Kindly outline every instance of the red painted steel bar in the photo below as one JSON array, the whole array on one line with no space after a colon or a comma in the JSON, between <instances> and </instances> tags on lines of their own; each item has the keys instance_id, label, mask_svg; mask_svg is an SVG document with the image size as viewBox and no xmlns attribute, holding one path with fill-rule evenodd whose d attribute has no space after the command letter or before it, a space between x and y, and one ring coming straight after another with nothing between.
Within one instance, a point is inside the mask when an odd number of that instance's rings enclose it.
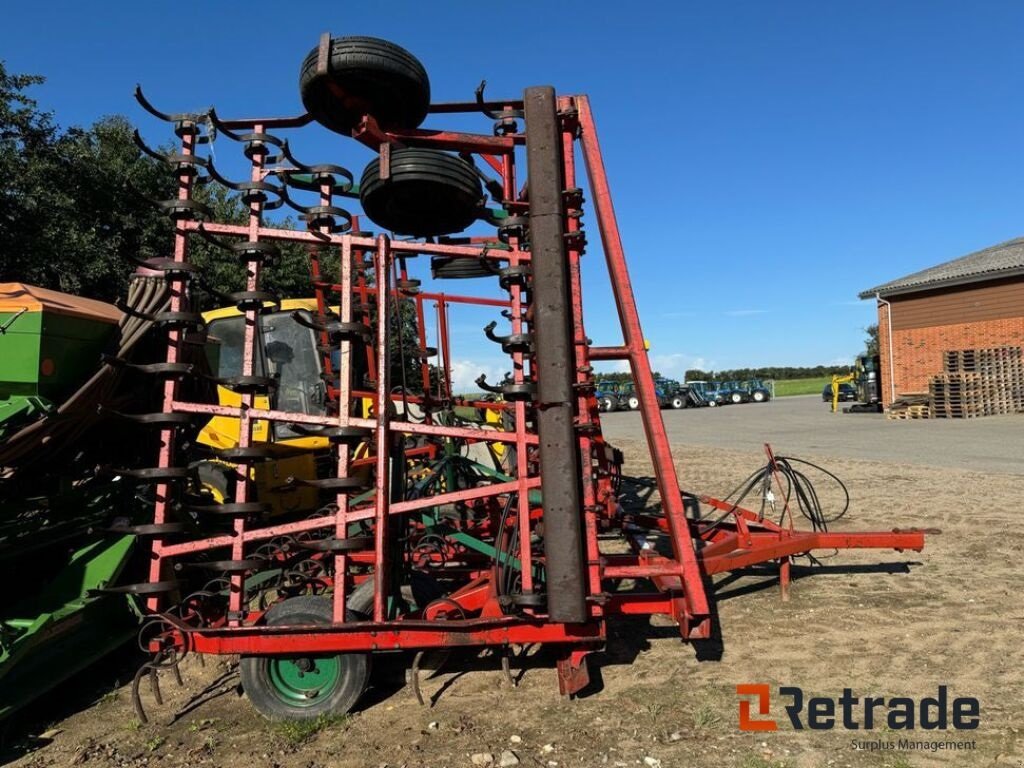
<instances>
[{"instance_id":1,"label":"red painted steel bar","mask_svg":"<svg viewBox=\"0 0 1024 768\"><path fill-rule=\"evenodd\" d=\"M491 240L492 247L485 250L478 246L398 241L391 242L391 251L395 254L417 254L472 258L476 260L485 259L497 262L508 261L511 250L503 250L504 245L496 240ZM332 234L326 237L316 232L260 226L258 232L259 238L286 242L311 243L325 245L341 245L345 239L349 239L352 246L371 250L377 246L374 237L343 234ZM209 234L248 237L251 232L247 226L217 222L182 221L181 225L189 230L205 229ZM516 254L523 261L528 262L531 257L529 251L520 251ZM479 297L470 299L474 303L488 301Z\"/></svg>"},{"instance_id":2,"label":"red painted steel bar","mask_svg":"<svg viewBox=\"0 0 1024 768\"><path fill-rule=\"evenodd\" d=\"M339 427L348 427L350 422L352 366L352 343L349 336L344 335L339 346L338 423ZM348 558L344 552L334 554L334 589L332 607L332 618L335 623L343 623L345 619L348 591L347 577ZM340 318L342 323L349 323L352 319L352 251L350 242L341 245L340 266ZM337 508L335 519L334 538L344 541L348 536L349 497L347 493L337 493L335 501ZM337 477L349 476L350 448L347 442L343 441L337 445Z\"/></svg>"},{"instance_id":3,"label":"red painted steel bar","mask_svg":"<svg viewBox=\"0 0 1024 768\"><path fill-rule=\"evenodd\" d=\"M246 627L235 629L213 629L201 632L183 630L192 651L203 653L234 654L270 653L279 654L324 654L380 650L409 650L433 648L542 643L599 643L605 640L604 623L566 624L539 621L527 623L515 617L503 617L492 619L384 622L359 622L319 627L314 631L301 627L273 627L273 634L260 627Z\"/></svg>"},{"instance_id":4,"label":"red painted steel bar","mask_svg":"<svg viewBox=\"0 0 1024 768\"><path fill-rule=\"evenodd\" d=\"M160 525L166 522L172 489L169 483L163 482L155 486L154 524ZM158 467L165 468L171 466L176 448L176 434L173 428L160 430L160 446L158 454ZM152 542L152 556L149 567L148 577L151 582L161 582L165 556L162 551L166 543L162 537L155 537ZM183 311L186 292L184 274L178 273L171 277L169 311L178 312ZM188 234L180 225L175 227L173 260L179 264L188 262ZM167 334L166 361L171 364L176 363L181 355L182 330L171 328ZM183 201L191 200L193 177L187 166L182 166L178 179L177 199ZM163 384L163 411L169 412L173 403L177 398L178 380L174 377L168 377ZM189 158L195 154L196 133L183 130L181 137L181 155ZM147 610L156 611L159 607L159 598L151 595L146 601Z\"/></svg>"},{"instance_id":5,"label":"red painted steel bar","mask_svg":"<svg viewBox=\"0 0 1024 768\"><path fill-rule=\"evenodd\" d=\"M390 383L389 336L390 328L389 301L377 301L377 332L376 341L378 365L376 412L375 416L376 464L374 519L374 540L375 560L373 613L375 621L383 621L386 617L389 590L387 526L388 507L390 498L390 427L386 405L389 401ZM385 295L389 295L391 258L390 241L386 235L380 235L377 239L375 262L375 272L376 284L383 289Z\"/></svg>"},{"instance_id":6,"label":"red painted steel bar","mask_svg":"<svg viewBox=\"0 0 1024 768\"><path fill-rule=\"evenodd\" d=\"M709 620L710 612L699 568L690 538L677 477L654 387L654 381L638 316L636 302L632 289L595 126L587 97L579 95L574 101L578 111L581 132L580 139L613 291L641 407L641 414L662 503L669 524L674 554L683 566L683 588L696 625L702 624Z\"/></svg>"}]
</instances>

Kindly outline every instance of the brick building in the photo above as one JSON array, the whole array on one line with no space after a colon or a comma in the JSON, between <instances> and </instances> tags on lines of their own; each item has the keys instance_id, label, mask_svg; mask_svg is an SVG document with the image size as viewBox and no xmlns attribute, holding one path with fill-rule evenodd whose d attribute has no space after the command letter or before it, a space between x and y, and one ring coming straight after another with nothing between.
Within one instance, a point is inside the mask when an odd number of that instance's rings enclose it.
<instances>
[{"instance_id":1,"label":"brick building","mask_svg":"<svg viewBox=\"0 0 1024 768\"><path fill-rule=\"evenodd\" d=\"M877 298L883 401L886 406L901 394L927 392L930 377L943 371L944 351L1023 345L1024 341L1024 238L1018 238L888 282L860 293L862 299Z\"/></svg>"}]
</instances>

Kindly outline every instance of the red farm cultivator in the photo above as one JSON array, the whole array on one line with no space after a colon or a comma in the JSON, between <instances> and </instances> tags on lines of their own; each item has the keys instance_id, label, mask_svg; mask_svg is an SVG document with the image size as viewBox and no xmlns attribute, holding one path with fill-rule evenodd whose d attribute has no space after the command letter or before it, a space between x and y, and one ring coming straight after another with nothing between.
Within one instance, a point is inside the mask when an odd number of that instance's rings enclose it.
<instances>
[{"instance_id":1,"label":"red farm cultivator","mask_svg":"<svg viewBox=\"0 0 1024 768\"><path fill-rule=\"evenodd\" d=\"M427 75L411 54L383 40L324 36L306 60L299 78L306 115L284 118L225 119L214 113L166 115L137 95L146 111L171 123L181 147L170 155L148 150L170 164L179 194L161 204L175 223L173 255L146 263L171 287L171 307L154 320L166 330L166 360L145 368L163 387L163 411L134 418L161 436L156 466L119 470L152 493L153 520L135 531L152 542L149 581L122 588L143 598L150 617L146 641L154 656L136 678L176 665L186 653L241 655L242 684L255 707L271 718L302 718L351 709L368 683L371 656L414 652L412 681L423 651L461 647L556 646L560 692L572 695L588 684L586 656L604 643L609 616L662 614L672 617L685 640L710 637L710 576L760 563L778 563L785 587L791 558L818 548L868 547L921 550L923 532L829 533L817 519L813 531L794 530L787 504L778 524L733 502L685 496L680 491L655 391L590 104L586 96L558 96L551 87L528 87L521 98L460 103L430 103ZM634 378L661 507L627 514L620 505L622 455L603 439L592 369L594 361L626 361ZM466 356L453 346L450 312L488 311L495 316L484 332L509 359L510 374L473 399L453 393L453 367ZM594 346L584 325L581 261L588 244L581 218L589 198L622 329L620 345ZM354 140L340 146L374 153L359 182L341 165L300 163L293 147L313 122ZM199 246L226 254L237 266L242 291L216 297L234 314L220 321L198 312L206 281L189 253ZM302 249L310 265L309 297L298 310L265 289L264 278L282 254ZM249 212L243 223L218 221L204 202L211 184L233 189ZM418 127L428 115L439 123L483 115L494 129L479 134ZM225 177L231 143L241 150L249 178L235 182ZM771 457L765 477L787 499L785 468ZM304 226L295 229L266 214L285 205L297 211ZM234 440L193 439L216 424L234 426ZM360 231L348 201L360 204L363 220L395 235ZM209 369L184 361L197 344L208 350ZM480 288L476 296L445 292L452 279Z\"/></svg>"}]
</instances>

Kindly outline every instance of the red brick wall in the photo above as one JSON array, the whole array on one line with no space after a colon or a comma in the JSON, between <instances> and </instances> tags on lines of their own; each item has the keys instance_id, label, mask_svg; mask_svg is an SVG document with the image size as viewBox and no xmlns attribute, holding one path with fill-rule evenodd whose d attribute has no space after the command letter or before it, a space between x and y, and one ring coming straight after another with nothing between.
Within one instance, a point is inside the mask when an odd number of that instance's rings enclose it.
<instances>
[{"instance_id":1,"label":"red brick wall","mask_svg":"<svg viewBox=\"0 0 1024 768\"><path fill-rule=\"evenodd\" d=\"M1024 316L905 329L893 328L894 379L896 396L911 392L927 392L930 377L943 371L943 352L950 350L975 349L1003 346L1024 346ZM883 387L883 401L886 406L891 402L889 379L888 305L880 304L878 310L879 340ZM901 304L893 297L893 321L897 327Z\"/></svg>"}]
</instances>

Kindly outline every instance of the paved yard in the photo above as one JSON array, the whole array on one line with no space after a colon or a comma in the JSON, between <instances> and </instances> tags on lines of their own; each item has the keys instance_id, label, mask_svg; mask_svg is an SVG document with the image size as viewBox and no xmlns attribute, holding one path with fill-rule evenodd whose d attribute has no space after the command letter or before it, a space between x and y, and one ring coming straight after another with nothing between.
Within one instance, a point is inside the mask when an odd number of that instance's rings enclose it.
<instances>
[{"instance_id":1,"label":"paved yard","mask_svg":"<svg viewBox=\"0 0 1024 768\"><path fill-rule=\"evenodd\" d=\"M961 420L952 419L892 421L879 414L832 414L819 395L781 398L766 404L746 404L703 409L665 410L663 414L671 443L675 445L695 445L744 450L757 448L768 441L782 454L848 458L1004 473L1024 474L1024 414ZM603 428L609 440L637 439L642 436L640 415L634 411L601 415Z\"/></svg>"}]
</instances>

